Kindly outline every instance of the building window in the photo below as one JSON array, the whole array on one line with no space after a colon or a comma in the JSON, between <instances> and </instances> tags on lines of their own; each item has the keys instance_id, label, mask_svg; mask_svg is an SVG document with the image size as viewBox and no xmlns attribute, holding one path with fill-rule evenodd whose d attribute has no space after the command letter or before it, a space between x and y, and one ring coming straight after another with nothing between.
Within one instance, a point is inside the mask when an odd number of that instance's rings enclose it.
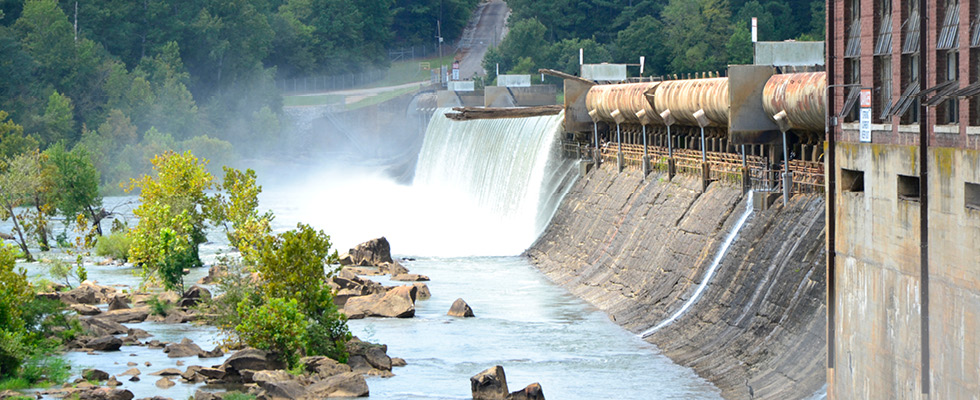
<instances>
[{"instance_id":1,"label":"building window","mask_svg":"<svg viewBox=\"0 0 980 400\"><path fill-rule=\"evenodd\" d=\"M955 51L942 52L938 53L940 57L937 61L937 65L944 65L944 67L938 71L940 75L938 81L951 84L950 88L939 92L935 95L946 97L947 92L954 90L958 87L958 78L959 52ZM951 124L957 124L959 115L958 102L957 97L952 97L942 102L938 110L937 120L942 123Z\"/></svg>"},{"instance_id":2,"label":"building window","mask_svg":"<svg viewBox=\"0 0 980 400\"><path fill-rule=\"evenodd\" d=\"M878 22L878 31L874 53L875 56L886 55L890 55L892 51L892 0L880 0L879 6L876 10L876 19Z\"/></svg>"},{"instance_id":3,"label":"building window","mask_svg":"<svg viewBox=\"0 0 980 400\"><path fill-rule=\"evenodd\" d=\"M920 37L918 4L919 0L906 0L907 17L903 23L902 28L904 33L903 37L902 52L904 54L910 54L918 52L919 48L919 39Z\"/></svg>"},{"instance_id":4,"label":"building window","mask_svg":"<svg viewBox=\"0 0 980 400\"><path fill-rule=\"evenodd\" d=\"M919 105L920 101L918 95L920 90L919 77L919 57L917 53L909 55L903 55L903 60L902 81L905 82L902 94L893 107L892 114L900 116L902 124L911 124L918 123L919 119Z\"/></svg>"},{"instance_id":5,"label":"building window","mask_svg":"<svg viewBox=\"0 0 980 400\"><path fill-rule=\"evenodd\" d=\"M959 2L958 0L946 0L944 7L944 16L941 29L937 41L936 49L940 50L946 50L958 48Z\"/></svg>"},{"instance_id":6,"label":"building window","mask_svg":"<svg viewBox=\"0 0 980 400\"><path fill-rule=\"evenodd\" d=\"M969 209L980 210L980 184L975 183L965 182L965 207Z\"/></svg>"},{"instance_id":7,"label":"building window","mask_svg":"<svg viewBox=\"0 0 980 400\"><path fill-rule=\"evenodd\" d=\"M898 198L901 200L920 201L920 194L919 177L915 176L898 175Z\"/></svg>"},{"instance_id":8,"label":"building window","mask_svg":"<svg viewBox=\"0 0 980 400\"><path fill-rule=\"evenodd\" d=\"M858 120L859 111L859 107L856 106L861 85L860 68L860 58L849 58L845 60L845 86L849 87L847 95L845 99L844 106L841 113L845 122L852 122Z\"/></svg>"},{"instance_id":9,"label":"building window","mask_svg":"<svg viewBox=\"0 0 980 400\"><path fill-rule=\"evenodd\" d=\"M845 192L864 192L864 171L845 169L841 168L841 189Z\"/></svg>"},{"instance_id":10,"label":"building window","mask_svg":"<svg viewBox=\"0 0 980 400\"><path fill-rule=\"evenodd\" d=\"M892 65L890 56L876 57L877 61L877 69L875 79L877 81L876 90L876 94L878 99L876 103L876 113L879 120L886 120L891 113L892 101Z\"/></svg>"}]
</instances>

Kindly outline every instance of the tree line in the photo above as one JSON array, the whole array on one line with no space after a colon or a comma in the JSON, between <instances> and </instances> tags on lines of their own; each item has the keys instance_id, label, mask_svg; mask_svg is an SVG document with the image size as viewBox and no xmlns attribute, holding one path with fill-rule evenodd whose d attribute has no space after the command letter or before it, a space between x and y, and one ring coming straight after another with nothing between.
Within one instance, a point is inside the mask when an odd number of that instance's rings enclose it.
<instances>
[{"instance_id":1,"label":"tree line","mask_svg":"<svg viewBox=\"0 0 980 400\"><path fill-rule=\"evenodd\" d=\"M565 0L509 0L508 4L513 10L508 22L510 31L499 47L489 50L483 64L492 81L497 65L502 73L535 74L538 68L551 68L578 75L579 49L584 49L585 63L615 62L636 64L645 56L645 76L724 70L728 64L747 64L752 62L752 49L750 27L752 17L758 18L758 37L759 41L806 40L824 40L825 2L809 0L636 0L620 1L598 0L573 1Z\"/></svg>"},{"instance_id":2,"label":"tree line","mask_svg":"<svg viewBox=\"0 0 980 400\"><path fill-rule=\"evenodd\" d=\"M230 164L236 155L252 157L283 150L280 146L282 99L275 86L275 79L344 73L370 68L384 68L389 65L386 48L434 42L438 20L444 37L458 37L479 0L102 0L0 0L0 107L7 115L0 120L0 158L30 148L43 149L62 141L68 150L83 146L99 170L102 192L117 192L128 179L150 171L150 158L167 150L189 150L220 165Z\"/></svg>"}]
</instances>

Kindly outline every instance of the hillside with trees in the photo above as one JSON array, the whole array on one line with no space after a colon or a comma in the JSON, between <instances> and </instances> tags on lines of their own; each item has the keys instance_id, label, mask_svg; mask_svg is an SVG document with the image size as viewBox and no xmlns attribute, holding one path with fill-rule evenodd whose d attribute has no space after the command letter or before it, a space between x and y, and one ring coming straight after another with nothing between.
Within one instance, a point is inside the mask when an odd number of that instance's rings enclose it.
<instances>
[{"instance_id":1,"label":"hillside with trees","mask_svg":"<svg viewBox=\"0 0 980 400\"><path fill-rule=\"evenodd\" d=\"M275 80L316 75L330 75L388 67L388 49L434 42L437 20L445 37L458 37L479 0L386 0L364 1L338 0L119 0L92 1L56 0L1 0L0 11L0 159L33 149L42 151L59 142L68 150L83 148L100 173L102 191L119 193L120 183L151 170L150 158L167 150L188 151L211 160L214 168L229 164L237 156L251 157L276 152L281 128L282 99L275 85Z\"/></svg>"},{"instance_id":2,"label":"hillside with trees","mask_svg":"<svg viewBox=\"0 0 980 400\"><path fill-rule=\"evenodd\" d=\"M758 37L760 41L805 40L824 40L824 1L800 0L775 1L759 0L639 0L618 1L598 0L573 1L563 0L508 0L513 12L508 22L510 31L498 47L488 52L483 64L492 81L496 66L510 73L535 74L538 68L551 68L574 74L578 73L578 48L584 48L585 63L613 62L638 64L640 55L646 58L645 76L724 70L727 64L744 64L753 62L750 26L752 17L758 17Z\"/></svg>"}]
</instances>

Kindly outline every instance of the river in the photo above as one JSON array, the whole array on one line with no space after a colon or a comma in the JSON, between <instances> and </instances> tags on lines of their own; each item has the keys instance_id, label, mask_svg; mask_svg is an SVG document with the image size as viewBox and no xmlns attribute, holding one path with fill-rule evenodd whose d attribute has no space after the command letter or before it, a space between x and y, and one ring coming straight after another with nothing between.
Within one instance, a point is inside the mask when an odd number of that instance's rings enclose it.
<instances>
[{"instance_id":1,"label":"river","mask_svg":"<svg viewBox=\"0 0 980 400\"><path fill-rule=\"evenodd\" d=\"M464 399L470 397L469 378L490 366L503 365L511 391L538 381L549 399L717 399L719 391L688 368L678 366L647 343L611 322L605 314L552 283L519 254L540 234L575 173L575 164L558 156L559 117L541 117L515 121L487 121L455 126L437 118L430 124L413 186L400 185L369 169L320 165L301 165L258 172L265 187L259 206L276 214L273 228L280 232L305 222L330 234L336 248L343 251L363 241L386 235L394 253L410 271L430 277L431 299L418 301L414 319L366 319L349 321L350 330L362 340L387 344L389 356L405 358L407 366L393 369L394 378L368 377L372 399ZM139 383L119 380L139 398L159 395L183 400L203 386L180 383L167 390L156 389L151 372L178 365L158 350L126 345L119 353L68 353L75 372L92 365L115 375L129 368L127 362L137 362L144 375ZM178 326L144 323L131 325L156 335L152 339L176 341L187 336L208 351L222 337L216 329L189 324ZM135 286L138 282L130 268L89 265L89 277L103 284ZM213 231L201 252L206 265L230 251L221 232ZM446 313L455 299L464 298L473 309L477 317L464 319L448 317ZM135 225L129 210L134 198L106 198L107 205ZM184 359L187 365L215 365L223 359L193 359ZM27 265L33 278L45 276L45 266L35 263ZM199 268L187 278L192 283L206 272ZM383 278L369 277L389 285Z\"/></svg>"}]
</instances>

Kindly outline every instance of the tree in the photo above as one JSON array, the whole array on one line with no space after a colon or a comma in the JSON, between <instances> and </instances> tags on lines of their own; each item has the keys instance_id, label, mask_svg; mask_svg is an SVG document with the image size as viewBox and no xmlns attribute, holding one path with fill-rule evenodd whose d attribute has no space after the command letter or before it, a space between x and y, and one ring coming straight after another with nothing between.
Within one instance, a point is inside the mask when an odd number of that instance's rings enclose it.
<instances>
[{"instance_id":1,"label":"tree","mask_svg":"<svg viewBox=\"0 0 980 400\"><path fill-rule=\"evenodd\" d=\"M726 50L729 56L729 63L736 64L751 64L753 61L753 49L751 39L751 35L748 29L741 25L737 25L732 35L726 45Z\"/></svg>"},{"instance_id":2,"label":"tree","mask_svg":"<svg viewBox=\"0 0 980 400\"><path fill-rule=\"evenodd\" d=\"M644 56L646 65L645 71L646 75L658 75L666 73L667 54L664 41L663 24L652 16L646 15L631 22L628 27L618 33L615 43L615 60L619 62L632 63L638 62L640 56Z\"/></svg>"},{"instance_id":3,"label":"tree","mask_svg":"<svg viewBox=\"0 0 980 400\"><path fill-rule=\"evenodd\" d=\"M37 141L32 137L23 135L23 127L8 119L9 114L0 109L0 161L12 158L17 155L28 151L37 149L39 145Z\"/></svg>"},{"instance_id":4,"label":"tree","mask_svg":"<svg viewBox=\"0 0 980 400\"><path fill-rule=\"evenodd\" d=\"M226 201L220 194L216 202L220 206L216 207L217 214L212 219L225 222L225 228L230 244L239 249L247 263L252 264L256 263L257 250L263 247L264 243L271 233L271 223L275 216L271 212L259 213L258 208L258 196L262 190L261 186L256 184L256 173L249 168L245 172L224 166L225 176L222 185L223 192L228 196ZM231 223L230 229L226 223Z\"/></svg>"},{"instance_id":5,"label":"tree","mask_svg":"<svg viewBox=\"0 0 980 400\"><path fill-rule=\"evenodd\" d=\"M144 278L150 278L155 274L161 278L164 286L172 290L183 290L182 269L202 266L197 249L206 239L205 230L206 216L211 214L213 201L206 192L214 187L214 179L206 169L206 161L200 161L188 151L182 154L169 151L153 158L152 163L155 177L145 175L138 179L132 179L128 192L139 188L140 206L133 211L139 219L138 225L130 231L133 241L130 251L130 260L142 268Z\"/></svg>"},{"instance_id":6,"label":"tree","mask_svg":"<svg viewBox=\"0 0 980 400\"><path fill-rule=\"evenodd\" d=\"M15 251L13 247L0 243L0 379L12 376L17 370L23 360L23 356L28 350L25 340L25 323L22 317L23 306L31 301L34 296L26 276L26 271L22 268L15 270Z\"/></svg>"},{"instance_id":7,"label":"tree","mask_svg":"<svg viewBox=\"0 0 980 400\"><path fill-rule=\"evenodd\" d=\"M47 221L46 216L49 212L46 203L41 204L41 200L38 196L43 191L42 187L46 185L46 180L42 175L42 154L35 149L34 151L19 154L9 161L0 161L0 220L7 221L9 218L12 222L15 239L28 262L33 260L29 247L30 240L35 239L42 243L42 247L46 246L46 237ZM15 208L22 207L19 211Z\"/></svg>"},{"instance_id":8,"label":"tree","mask_svg":"<svg viewBox=\"0 0 980 400\"><path fill-rule=\"evenodd\" d=\"M101 221L104 216L102 212L102 198L98 192L100 178L98 173L84 148L78 147L69 152L65 150L64 146L59 144L46 150L50 172L53 182L54 204L58 211L64 216L66 221L72 221L80 214L85 214L96 229L98 235L102 236Z\"/></svg>"},{"instance_id":9,"label":"tree","mask_svg":"<svg viewBox=\"0 0 980 400\"><path fill-rule=\"evenodd\" d=\"M63 140L74 142L72 135L74 128L74 108L69 98L54 90L48 98L48 102L42 120L41 140L46 145L50 145Z\"/></svg>"},{"instance_id":10,"label":"tree","mask_svg":"<svg viewBox=\"0 0 980 400\"><path fill-rule=\"evenodd\" d=\"M724 47L731 35L730 13L727 0L671 0L662 13L666 36L665 44L668 49L671 69L676 72L692 72L718 70L724 69L728 60Z\"/></svg>"}]
</instances>

